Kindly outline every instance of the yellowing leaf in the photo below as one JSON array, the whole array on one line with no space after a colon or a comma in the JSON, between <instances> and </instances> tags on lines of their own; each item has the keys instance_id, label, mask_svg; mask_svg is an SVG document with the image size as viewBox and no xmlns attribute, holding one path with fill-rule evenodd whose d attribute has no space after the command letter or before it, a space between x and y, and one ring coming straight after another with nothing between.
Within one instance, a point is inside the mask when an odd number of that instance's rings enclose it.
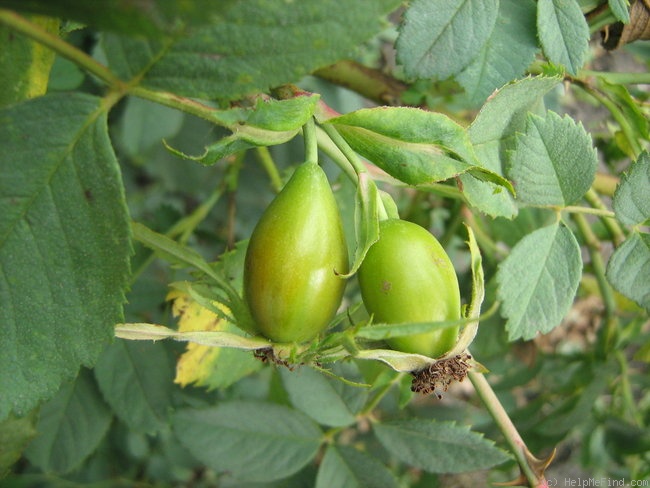
<instances>
[{"instance_id":1,"label":"yellowing leaf","mask_svg":"<svg viewBox=\"0 0 650 488\"><path fill-rule=\"evenodd\" d=\"M177 362L175 382L183 387L193 383L210 388L225 387L260 368L262 363L254 358L252 354L248 351L217 347L188 342L186 350ZM172 310L173 316L178 317L179 332L192 332L217 331L243 335L242 331L234 325L219 317L213 312L202 306L186 294L179 291L172 291L167 298L173 300ZM231 312L223 304L216 302L211 304L227 313Z\"/></svg>"},{"instance_id":2,"label":"yellowing leaf","mask_svg":"<svg viewBox=\"0 0 650 488\"><path fill-rule=\"evenodd\" d=\"M179 293L172 293L178 296L174 299L172 310L173 315L179 318L179 331L183 332L192 331L206 331L223 330L225 322L214 313L199 305L187 295ZM184 387L189 384L195 382L200 383L201 378L206 376L206 367L216 360L220 352L220 348L206 346L194 343L188 343L186 351L180 358L177 364L175 382ZM216 307L221 305L215 302Z\"/></svg>"}]
</instances>

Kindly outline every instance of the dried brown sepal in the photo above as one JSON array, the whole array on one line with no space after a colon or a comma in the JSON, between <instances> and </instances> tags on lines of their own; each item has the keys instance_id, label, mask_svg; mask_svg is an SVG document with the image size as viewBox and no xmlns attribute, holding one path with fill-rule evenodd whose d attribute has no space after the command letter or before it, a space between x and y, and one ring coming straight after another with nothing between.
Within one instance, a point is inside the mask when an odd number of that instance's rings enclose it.
<instances>
[{"instance_id":1,"label":"dried brown sepal","mask_svg":"<svg viewBox=\"0 0 650 488\"><path fill-rule=\"evenodd\" d=\"M646 40L650 39L650 0L637 0L631 5L630 12L630 21L627 25L620 22L607 26L601 34L603 46L609 50L616 49L637 40Z\"/></svg>"},{"instance_id":2,"label":"dried brown sepal","mask_svg":"<svg viewBox=\"0 0 650 488\"><path fill-rule=\"evenodd\" d=\"M420 393L425 395L433 393L440 399L442 399L442 393L446 392L453 382L462 382L466 377L468 372L471 367L471 355L465 353L456 355L456 356L438 361L432 364L426 368L418 371L412 372L413 377L411 388L413 392Z\"/></svg>"},{"instance_id":3,"label":"dried brown sepal","mask_svg":"<svg viewBox=\"0 0 650 488\"><path fill-rule=\"evenodd\" d=\"M293 370L295 366L287 361L276 356L273 349L269 347L270 348L262 348L254 350L254 357L260 360L264 363L270 363L278 366L282 366L288 368L289 370Z\"/></svg>"}]
</instances>

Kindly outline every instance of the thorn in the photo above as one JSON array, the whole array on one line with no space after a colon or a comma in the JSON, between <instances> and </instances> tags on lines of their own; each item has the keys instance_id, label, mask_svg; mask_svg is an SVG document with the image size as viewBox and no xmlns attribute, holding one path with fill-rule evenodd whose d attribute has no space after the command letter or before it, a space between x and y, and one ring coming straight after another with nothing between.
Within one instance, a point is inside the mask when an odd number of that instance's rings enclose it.
<instances>
[{"instance_id":1,"label":"thorn","mask_svg":"<svg viewBox=\"0 0 650 488\"><path fill-rule=\"evenodd\" d=\"M528 481L522 472L516 479L508 482L503 482L493 483L494 486L528 486Z\"/></svg>"},{"instance_id":2,"label":"thorn","mask_svg":"<svg viewBox=\"0 0 650 488\"><path fill-rule=\"evenodd\" d=\"M548 467L553 461L557 453L557 449L555 447L547 458L543 459L538 459L526 448L524 453L527 459L529 464L536 476L540 479L544 477L545 472Z\"/></svg>"},{"instance_id":3,"label":"thorn","mask_svg":"<svg viewBox=\"0 0 650 488\"><path fill-rule=\"evenodd\" d=\"M529 465L536 477L538 482L544 481L545 476L545 471L552 462L555 457L557 451L555 447L550 455L544 459L537 459L526 447L523 451ZM522 486L526 487L530 486L529 481L522 471L517 478L509 482L493 483L494 486ZM544 484L539 486L548 486Z\"/></svg>"}]
</instances>

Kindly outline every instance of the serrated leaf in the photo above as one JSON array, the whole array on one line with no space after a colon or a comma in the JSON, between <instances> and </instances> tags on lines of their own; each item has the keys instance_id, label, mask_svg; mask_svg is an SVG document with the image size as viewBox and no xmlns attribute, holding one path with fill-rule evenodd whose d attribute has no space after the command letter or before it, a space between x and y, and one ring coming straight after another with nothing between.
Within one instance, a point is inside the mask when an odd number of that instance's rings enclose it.
<instances>
[{"instance_id":1,"label":"serrated leaf","mask_svg":"<svg viewBox=\"0 0 650 488\"><path fill-rule=\"evenodd\" d=\"M506 151L512 147L514 134L524 129L527 112L533 111L545 94L560 82L560 78L536 77L517 81L502 88L487 101L469 128L468 133L481 166L500 175L505 175ZM506 192L496 193L499 187L492 183L479 180L469 175L461 175L460 179L463 185L463 192L470 205L489 215L513 218L517 213L517 207L511 195Z\"/></svg>"},{"instance_id":2,"label":"serrated leaf","mask_svg":"<svg viewBox=\"0 0 650 488\"><path fill-rule=\"evenodd\" d=\"M38 435L25 452L27 459L42 470L47 472L66 473L78 466L96 449L108 430L112 419L110 409L103 401L90 371L82 370L76 380L62 387L57 394L40 408L37 426Z\"/></svg>"},{"instance_id":3,"label":"serrated leaf","mask_svg":"<svg viewBox=\"0 0 650 488\"><path fill-rule=\"evenodd\" d=\"M215 112L214 119L223 125L242 133L241 137L250 142L264 142L263 131L274 132L296 132L313 116L317 103L320 99L320 94L304 93L290 98L278 100L260 96L256 98L253 106L248 108L239 107Z\"/></svg>"},{"instance_id":4,"label":"serrated leaf","mask_svg":"<svg viewBox=\"0 0 650 488\"><path fill-rule=\"evenodd\" d=\"M553 224L530 233L516 244L509 255L499 266L497 273L498 295L502 305L503 316L507 317L506 330L511 341L521 338L526 340L531 339L539 332L546 333L560 324L572 305L582 273L582 262L580 248L572 232L563 225Z\"/></svg>"},{"instance_id":5,"label":"serrated leaf","mask_svg":"<svg viewBox=\"0 0 650 488\"><path fill-rule=\"evenodd\" d=\"M505 144L508 138L525 127L528 112L534 112L535 108L546 94L560 83L561 77L552 77L538 76L536 77L528 77L509 84L498 90L484 105L468 129L470 139L475 148L486 147L491 148L489 162L499 161L499 147L493 147L495 143Z\"/></svg>"},{"instance_id":6,"label":"serrated leaf","mask_svg":"<svg viewBox=\"0 0 650 488\"><path fill-rule=\"evenodd\" d=\"M650 186L650 155L644 151L622 176L613 198L613 206L617 219L623 223L629 225L639 225L650 219L650 200L647 193Z\"/></svg>"},{"instance_id":7,"label":"serrated leaf","mask_svg":"<svg viewBox=\"0 0 650 488\"><path fill-rule=\"evenodd\" d=\"M399 5L399 0L359 0L352 3L343 3L332 0L305 0L288 4L283 0L253 0L244 2L236 2L224 15L221 21L205 27L193 30L186 37L179 37L170 43L158 41L110 37L104 44L110 66L126 80L146 70L142 85L148 88L167 91L180 95L208 99L233 100L253 93L266 92L273 87L298 81L304 76L317 69L353 55L358 46L382 29L381 17Z\"/></svg>"},{"instance_id":8,"label":"serrated leaf","mask_svg":"<svg viewBox=\"0 0 650 488\"><path fill-rule=\"evenodd\" d=\"M477 103L486 99L493 91L506 83L523 75L527 67L532 63L539 48L536 36L535 20L536 16L536 4L531 0L500 0L498 16L493 30L475 59L460 73L456 77L457 81L462 85L471 101Z\"/></svg>"},{"instance_id":9,"label":"serrated leaf","mask_svg":"<svg viewBox=\"0 0 650 488\"><path fill-rule=\"evenodd\" d=\"M256 359L248 352L235 349L214 347L189 342L185 351L178 360L176 367L176 375L174 382L179 384L183 387L191 383L211 389L227 387L242 378L261 368L262 362ZM175 292L172 309L174 316L179 317L179 332L208 331L223 331L242 336L242 331L232 324L219 317L213 312L203 307L186 294ZM223 306L213 301L215 306Z\"/></svg>"},{"instance_id":10,"label":"serrated leaf","mask_svg":"<svg viewBox=\"0 0 650 488\"><path fill-rule=\"evenodd\" d=\"M172 150L176 155L208 165L212 164L229 155L250 148L258 146L270 146L284 143L290 140L298 134L305 123L311 118L314 113L319 96L310 94L281 100L258 98L254 107L250 108L238 108L213 112L212 120L216 123L232 130L233 134L223 138L207 147L203 155L197 156L188 156L176 150Z\"/></svg>"},{"instance_id":11,"label":"serrated leaf","mask_svg":"<svg viewBox=\"0 0 650 488\"><path fill-rule=\"evenodd\" d=\"M36 416L35 411L26 416L19 418L10 416L0 423L0 480L8 474L10 467L20 459L24 450L29 443L36 435L35 422Z\"/></svg>"},{"instance_id":12,"label":"serrated leaf","mask_svg":"<svg viewBox=\"0 0 650 488\"><path fill-rule=\"evenodd\" d=\"M335 427L346 427L356 422L356 413L363 404L363 400L367 395L367 390L360 387L355 387L348 385L337 379L328 377L312 368L304 366L291 371L285 368L280 369L280 375L292 405L309 416L320 424ZM357 370L355 379L360 379Z\"/></svg>"},{"instance_id":13,"label":"serrated leaf","mask_svg":"<svg viewBox=\"0 0 650 488\"><path fill-rule=\"evenodd\" d=\"M606 275L611 284L621 293L634 301L647 310L650 310L650 282L648 278L650 274L650 234L633 232L616 250L610 258L607 268Z\"/></svg>"},{"instance_id":14,"label":"serrated leaf","mask_svg":"<svg viewBox=\"0 0 650 488\"><path fill-rule=\"evenodd\" d=\"M329 445L317 473L315 488L398 488L398 482L392 473L382 462L366 453L349 446L339 445Z\"/></svg>"},{"instance_id":15,"label":"serrated leaf","mask_svg":"<svg viewBox=\"0 0 650 488\"><path fill-rule=\"evenodd\" d=\"M538 35L544 52L550 62L565 66L570 74L575 75L584 64L588 50L588 44L590 36L589 27L579 4L576 0L539 0L537 4L537 25Z\"/></svg>"},{"instance_id":16,"label":"serrated leaf","mask_svg":"<svg viewBox=\"0 0 650 488\"><path fill-rule=\"evenodd\" d=\"M0 78L0 107L45 94L48 84L49 76L55 57L54 51L35 41L25 36L16 34L9 26L0 24L0 72L4 74ZM31 16L30 21L47 33L58 35L59 23L58 19L35 16Z\"/></svg>"},{"instance_id":17,"label":"serrated leaf","mask_svg":"<svg viewBox=\"0 0 650 488\"><path fill-rule=\"evenodd\" d=\"M406 107L380 107L360 110L328 120L327 123L332 123L354 150L399 180L412 185L423 184L445 180L466 172L470 172L477 177L511 189L510 183L499 175L482 167L477 160L471 143L465 129L443 114Z\"/></svg>"},{"instance_id":18,"label":"serrated leaf","mask_svg":"<svg viewBox=\"0 0 650 488\"><path fill-rule=\"evenodd\" d=\"M575 203L587 192L594 180L598 162L596 152L589 135L580 123L575 123L567 114L563 117L549 110L544 118L529 113L525 131L516 136L516 148L510 153L508 175L517 190L517 196L524 203L535 205L556 205L565 206Z\"/></svg>"},{"instance_id":19,"label":"serrated leaf","mask_svg":"<svg viewBox=\"0 0 650 488\"><path fill-rule=\"evenodd\" d=\"M0 243L0 302L13 305L0 307L0 350L0 418L4 418L11 409L19 415L29 411L40 401L51 397L63 381L73 377L81 365L92 365L112 337L112 325L122 320L122 306L129 273L130 235L120 171L108 138L105 113L99 98L78 94L63 94L37 98L0 111Z\"/></svg>"},{"instance_id":20,"label":"serrated leaf","mask_svg":"<svg viewBox=\"0 0 650 488\"><path fill-rule=\"evenodd\" d=\"M223 402L215 407L204 409L181 409L173 416L173 428L180 442L200 461L220 473L227 473L238 481L268 482L287 477L298 471L313 459L320 447L322 433L315 423L302 413L284 406L259 402Z\"/></svg>"},{"instance_id":21,"label":"serrated leaf","mask_svg":"<svg viewBox=\"0 0 650 488\"><path fill-rule=\"evenodd\" d=\"M118 31L129 35L140 34L155 36L172 33L185 23L192 25L203 24L215 20L233 4L236 0L221 0L217 2L210 0L185 0L181 2L174 0L159 0L144 3L128 1L118 2L107 2L99 7L84 0L59 0L55 2L48 0L0 0L0 7L21 11L38 13L65 19L70 19L102 29Z\"/></svg>"},{"instance_id":22,"label":"serrated leaf","mask_svg":"<svg viewBox=\"0 0 650 488\"><path fill-rule=\"evenodd\" d=\"M464 0L457 2L450 2L446 0L416 0L411 2L404 16L396 46L398 60L404 67L406 75L412 78L434 78L445 79L460 72L474 59L493 30L499 9L499 0Z\"/></svg>"},{"instance_id":23,"label":"serrated leaf","mask_svg":"<svg viewBox=\"0 0 650 488\"><path fill-rule=\"evenodd\" d=\"M173 374L170 361L164 348L160 345L128 341L116 341L100 357L94 370L96 380L104 398L119 418L128 425L130 429L139 432L152 433L157 431L164 425L168 411L172 405L172 382Z\"/></svg>"},{"instance_id":24,"label":"serrated leaf","mask_svg":"<svg viewBox=\"0 0 650 488\"><path fill-rule=\"evenodd\" d=\"M498 191L499 187L492 183L477 179L470 174L464 174L459 176L461 185L459 185L469 205L483 213L492 217L503 217L509 219L513 219L517 214L518 210L512 195L507 192ZM476 150L479 157L481 157L481 150Z\"/></svg>"},{"instance_id":25,"label":"serrated leaf","mask_svg":"<svg viewBox=\"0 0 650 488\"><path fill-rule=\"evenodd\" d=\"M438 422L430 420L410 419L376 423L373 426L374 433L385 448L394 456L406 464L434 473L455 473L485 469L503 463L509 459L508 455L496 447L493 442L466 427L450 422Z\"/></svg>"}]
</instances>

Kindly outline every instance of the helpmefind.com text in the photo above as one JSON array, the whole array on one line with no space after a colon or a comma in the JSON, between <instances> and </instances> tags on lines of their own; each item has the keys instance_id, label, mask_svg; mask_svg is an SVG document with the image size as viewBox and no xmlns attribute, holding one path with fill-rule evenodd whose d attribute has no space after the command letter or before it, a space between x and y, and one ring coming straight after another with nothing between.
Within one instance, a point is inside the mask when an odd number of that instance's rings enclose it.
<instances>
[{"instance_id":1,"label":"helpmefind.com text","mask_svg":"<svg viewBox=\"0 0 650 488\"><path fill-rule=\"evenodd\" d=\"M584 478L580 479L564 478L547 478L548 488L557 487L574 487L578 488L589 487L601 487L605 488L612 487L650 487L650 480L627 480L623 479L600 477L602 478Z\"/></svg>"}]
</instances>

